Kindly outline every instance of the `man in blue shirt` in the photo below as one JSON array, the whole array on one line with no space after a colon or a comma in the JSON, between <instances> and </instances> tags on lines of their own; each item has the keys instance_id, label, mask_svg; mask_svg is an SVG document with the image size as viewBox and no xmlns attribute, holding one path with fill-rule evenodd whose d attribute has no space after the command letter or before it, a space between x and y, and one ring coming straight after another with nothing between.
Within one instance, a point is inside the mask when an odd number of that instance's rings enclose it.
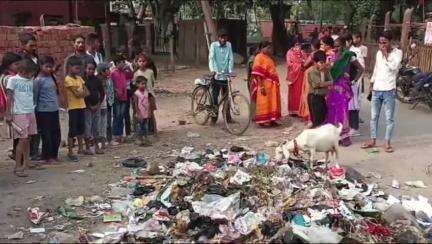
<instances>
[{"instance_id":1,"label":"man in blue shirt","mask_svg":"<svg viewBox=\"0 0 432 244\"><path fill-rule=\"evenodd\" d=\"M212 43L210 47L209 54L209 68L213 75L215 79L213 83L212 90L213 104L218 104L219 96L221 89L223 94L227 94L227 75L233 72L234 64L233 53L231 44L228 40L228 35L226 30L219 30L218 41ZM217 121L218 117L218 111L216 111L215 117L212 117L212 122L213 126ZM230 121L230 117L228 113L228 118Z\"/></svg>"}]
</instances>

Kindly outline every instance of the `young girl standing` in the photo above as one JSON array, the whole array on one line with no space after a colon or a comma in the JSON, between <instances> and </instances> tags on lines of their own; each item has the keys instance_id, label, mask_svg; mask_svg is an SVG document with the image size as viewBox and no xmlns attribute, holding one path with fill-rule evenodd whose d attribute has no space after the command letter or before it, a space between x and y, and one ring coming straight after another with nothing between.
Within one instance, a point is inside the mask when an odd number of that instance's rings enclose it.
<instances>
[{"instance_id":1,"label":"young girl standing","mask_svg":"<svg viewBox=\"0 0 432 244\"><path fill-rule=\"evenodd\" d=\"M149 122L149 135L156 135L157 129L156 122L154 114L154 110L156 110L156 105L154 89L154 83L157 75L157 71L155 65L147 55L143 53L137 55L136 62L138 69L135 71L133 80L136 83L138 76L142 76L146 78L146 89L149 94L149 102L150 106L151 118Z\"/></svg>"},{"instance_id":2,"label":"young girl standing","mask_svg":"<svg viewBox=\"0 0 432 244\"><path fill-rule=\"evenodd\" d=\"M46 161L49 164L54 164L58 162L58 152L61 139L61 134L59 118L59 104L58 95L59 93L56 81L53 74L54 68L54 59L49 56L44 56L39 59L40 69L38 74L34 81L33 87L34 99L36 108L35 108L38 131L40 131L42 140L42 159Z\"/></svg>"},{"instance_id":3,"label":"young girl standing","mask_svg":"<svg viewBox=\"0 0 432 244\"><path fill-rule=\"evenodd\" d=\"M138 76L135 80L136 85L137 89L134 94L133 99L134 116L136 121L136 129L137 139L136 144L142 146L148 146L150 143L148 139L149 131L149 126L152 116L152 112L150 106L149 100L150 94L146 87L147 79L143 76Z\"/></svg>"}]
</instances>

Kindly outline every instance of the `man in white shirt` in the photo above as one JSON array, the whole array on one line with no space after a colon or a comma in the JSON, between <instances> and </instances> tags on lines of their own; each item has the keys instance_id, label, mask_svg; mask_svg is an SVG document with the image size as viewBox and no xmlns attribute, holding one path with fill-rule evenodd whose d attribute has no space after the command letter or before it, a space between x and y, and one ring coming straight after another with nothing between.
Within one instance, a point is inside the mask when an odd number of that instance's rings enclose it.
<instances>
[{"instance_id":1,"label":"man in white shirt","mask_svg":"<svg viewBox=\"0 0 432 244\"><path fill-rule=\"evenodd\" d=\"M371 104L370 141L362 145L362 148L372 148L376 146L376 143L378 124L382 106L384 108L385 119L386 127L384 151L390 153L394 151L391 145L391 140L393 136L395 124L396 87L396 79L403 56L402 51L396 48L392 48L391 45L392 36L390 32L383 32L379 38L379 49L376 55L376 60L374 70L370 82L370 90L372 93Z\"/></svg>"},{"instance_id":2,"label":"man in white shirt","mask_svg":"<svg viewBox=\"0 0 432 244\"><path fill-rule=\"evenodd\" d=\"M351 85L351 89L353 93L353 97L351 99L349 103L350 123L350 136L360 136L359 130L360 118L359 116L361 100L361 88L363 84L363 76L359 80ZM352 35L352 46L350 47L350 51L354 52L358 61L363 68L365 68L365 59L367 56L367 47L362 44L362 36L360 32L357 32Z\"/></svg>"}]
</instances>

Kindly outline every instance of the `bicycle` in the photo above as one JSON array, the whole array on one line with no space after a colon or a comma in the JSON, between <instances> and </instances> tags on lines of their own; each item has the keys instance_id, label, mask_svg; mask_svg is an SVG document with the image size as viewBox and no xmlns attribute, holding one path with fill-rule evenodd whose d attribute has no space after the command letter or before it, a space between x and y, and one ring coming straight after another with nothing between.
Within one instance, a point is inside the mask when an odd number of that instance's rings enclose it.
<instances>
[{"instance_id":1,"label":"bicycle","mask_svg":"<svg viewBox=\"0 0 432 244\"><path fill-rule=\"evenodd\" d=\"M237 90L232 90L231 82L235 75L230 74L226 75L227 81L227 91L218 102L217 104L214 104L212 95L211 94L212 85L215 81L214 77L210 75L207 75L200 79L195 80L196 87L192 94L191 109L192 115L197 124L205 125L211 117L217 117L220 108L222 105L222 111L225 127L232 135L242 135L248 128L251 122L250 105L248 99Z\"/></svg>"}]
</instances>

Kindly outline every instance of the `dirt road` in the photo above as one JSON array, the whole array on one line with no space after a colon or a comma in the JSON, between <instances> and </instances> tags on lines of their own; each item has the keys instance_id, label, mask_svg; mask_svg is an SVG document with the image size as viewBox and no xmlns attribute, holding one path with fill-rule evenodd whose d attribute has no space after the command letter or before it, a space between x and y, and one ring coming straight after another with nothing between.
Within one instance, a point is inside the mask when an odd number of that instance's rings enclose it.
<instances>
[{"instance_id":1,"label":"dirt road","mask_svg":"<svg viewBox=\"0 0 432 244\"><path fill-rule=\"evenodd\" d=\"M162 78L158 80L157 87L159 91L157 99L158 104L157 119L160 132L157 140L152 147L138 147L132 144L126 144L112 148L103 156L82 156L79 163L68 162L65 157L65 148L60 149L62 164L57 166L48 166L45 170L29 172L30 176L26 178L18 178L12 175L13 162L7 158L6 152L11 145L9 140L0 140L0 194L0 242L7 242L4 236L17 232L21 228L29 229L32 225L27 219L25 210L29 207L38 207L52 210L62 205L65 198L71 196L80 196L103 195L107 184L116 182L129 172L124 168L114 166L121 160L134 155L144 156L147 160L163 164L170 160L169 155L173 149L180 149L185 146L193 146L199 148L210 147L221 148L233 145L247 146L253 149L273 154L274 148L263 146L267 140L282 141L297 135L304 127L304 123L294 118L284 118L279 128L263 129L253 126L241 137L233 136L224 131L221 121L215 127L195 125L189 115L190 101L188 94L193 90L193 79L207 72L205 67L201 68L190 68L178 71L174 74L162 74ZM360 149L360 142L364 140L365 136L354 139L354 145L343 149L339 162L343 165L353 166L366 175L372 171L380 174L382 179L370 178L382 187L396 195L420 193L427 197L432 197L432 177L426 174L426 166L432 162L432 117L430 112L421 110L411 111L401 104L398 109L397 137L395 143L396 152L388 155L382 151L372 154ZM428 187L424 189L414 189L403 186L401 190L388 189L392 179L396 179L402 183L407 180L423 180ZM247 90L242 78L244 74L241 67L235 86L247 95ZM286 116L287 92L286 82L281 82L283 113ZM362 119L367 122L369 118L369 104L363 103ZM25 232L25 241L43 241ZM186 135L189 131L198 133L200 138L188 138ZM280 66L280 79L284 81L285 73L284 68ZM362 133L367 135L368 123L362 125ZM187 120L187 125L178 125L178 120ZM80 169L85 171L81 173L70 173ZM94 165L87 168L89 162Z\"/></svg>"}]
</instances>

